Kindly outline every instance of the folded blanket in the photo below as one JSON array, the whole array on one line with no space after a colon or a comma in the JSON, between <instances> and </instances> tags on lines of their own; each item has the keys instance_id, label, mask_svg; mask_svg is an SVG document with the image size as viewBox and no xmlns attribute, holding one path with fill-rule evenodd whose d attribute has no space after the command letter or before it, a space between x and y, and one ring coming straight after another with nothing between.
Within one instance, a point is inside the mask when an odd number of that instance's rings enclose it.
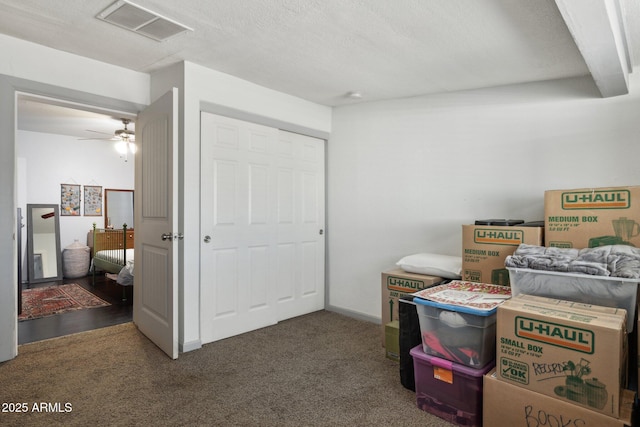
<instances>
[{"instance_id":1,"label":"folded blanket","mask_svg":"<svg viewBox=\"0 0 640 427\"><path fill-rule=\"evenodd\" d=\"M505 263L507 267L575 273L603 276L608 276L628 278L640 278L640 249L626 245L612 245L581 249L546 247L533 245L521 244L514 253L506 258Z\"/></svg>"},{"instance_id":2,"label":"folded blanket","mask_svg":"<svg viewBox=\"0 0 640 427\"><path fill-rule=\"evenodd\" d=\"M610 272L607 267L607 263L592 262L577 260L569 262L567 271L570 272L585 274L601 276L609 276Z\"/></svg>"},{"instance_id":3,"label":"folded blanket","mask_svg":"<svg viewBox=\"0 0 640 427\"><path fill-rule=\"evenodd\" d=\"M610 255L607 259L607 263L611 271L615 272L614 277L630 278L636 278L640 277L639 273L640 271L640 257L621 254L623 255Z\"/></svg>"}]
</instances>

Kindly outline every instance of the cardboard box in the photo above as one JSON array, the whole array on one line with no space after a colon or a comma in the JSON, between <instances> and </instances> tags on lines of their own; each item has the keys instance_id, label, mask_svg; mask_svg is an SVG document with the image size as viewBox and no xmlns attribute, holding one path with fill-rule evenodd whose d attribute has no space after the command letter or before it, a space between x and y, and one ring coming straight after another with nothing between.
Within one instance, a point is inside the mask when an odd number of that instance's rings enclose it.
<instances>
[{"instance_id":1,"label":"cardboard box","mask_svg":"<svg viewBox=\"0 0 640 427\"><path fill-rule=\"evenodd\" d=\"M483 425L489 427L499 426L520 427L564 426L577 427L620 427L632 425L632 415L635 393L629 390L622 390L619 411L620 415L618 419L601 414L571 403L521 388L498 380L495 369L484 376L483 395Z\"/></svg>"},{"instance_id":2,"label":"cardboard box","mask_svg":"<svg viewBox=\"0 0 640 427\"><path fill-rule=\"evenodd\" d=\"M614 308L585 309L575 306L558 304L555 300L538 297L529 300L526 295L519 295L499 306L497 314L496 355L496 368L499 380L613 417L619 417L620 390L626 386L627 368L627 353L626 310Z\"/></svg>"},{"instance_id":3,"label":"cardboard box","mask_svg":"<svg viewBox=\"0 0 640 427\"><path fill-rule=\"evenodd\" d=\"M399 361L400 357L399 342L399 321L395 320L390 322L385 325L385 353L387 358L395 361Z\"/></svg>"},{"instance_id":4,"label":"cardboard box","mask_svg":"<svg viewBox=\"0 0 640 427\"><path fill-rule=\"evenodd\" d=\"M382 344L384 348L386 338L385 325L394 320L399 320L398 312L399 298L432 286L445 280L440 277L408 273L400 268L381 273L382 307L381 306Z\"/></svg>"},{"instance_id":5,"label":"cardboard box","mask_svg":"<svg viewBox=\"0 0 640 427\"><path fill-rule=\"evenodd\" d=\"M569 190L546 190L544 201L546 246L582 248L594 247L617 244L628 244L638 247L640 243L640 186L630 187L589 188Z\"/></svg>"},{"instance_id":6,"label":"cardboard box","mask_svg":"<svg viewBox=\"0 0 640 427\"><path fill-rule=\"evenodd\" d=\"M538 227L466 225L462 225L462 232L462 276L463 280L509 286L509 274L505 266L505 260L508 255L512 255L521 243L541 246L544 242L544 227Z\"/></svg>"}]
</instances>

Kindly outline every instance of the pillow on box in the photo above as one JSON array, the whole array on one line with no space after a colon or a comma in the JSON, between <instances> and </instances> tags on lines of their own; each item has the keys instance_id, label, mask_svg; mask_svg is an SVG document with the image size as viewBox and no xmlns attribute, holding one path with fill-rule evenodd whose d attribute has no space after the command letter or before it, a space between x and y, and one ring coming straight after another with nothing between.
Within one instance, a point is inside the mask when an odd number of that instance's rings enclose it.
<instances>
[{"instance_id":1,"label":"pillow on box","mask_svg":"<svg viewBox=\"0 0 640 427\"><path fill-rule=\"evenodd\" d=\"M462 268L462 257L427 253L420 253L406 256L395 264L407 272L427 275L451 279L460 279Z\"/></svg>"}]
</instances>

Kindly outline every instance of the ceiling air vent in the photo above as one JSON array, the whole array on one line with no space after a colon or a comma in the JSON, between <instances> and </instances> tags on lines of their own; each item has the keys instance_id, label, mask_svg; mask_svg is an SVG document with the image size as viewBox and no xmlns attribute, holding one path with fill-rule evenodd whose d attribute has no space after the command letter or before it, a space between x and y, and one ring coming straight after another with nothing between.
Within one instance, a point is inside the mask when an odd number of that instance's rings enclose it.
<instances>
[{"instance_id":1,"label":"ceiling air vent","mask_svg":"<svg viewBox=\"0 0 640 427\"><path fill-rule=\"evenodd\" d=\"M158 41L164 41L171 37L186 31L193 31L193 29L169 19L149 10L125 0L119 0L108 7L95 17L99 19L140 34Z\"/></svg>"}]
</instances>

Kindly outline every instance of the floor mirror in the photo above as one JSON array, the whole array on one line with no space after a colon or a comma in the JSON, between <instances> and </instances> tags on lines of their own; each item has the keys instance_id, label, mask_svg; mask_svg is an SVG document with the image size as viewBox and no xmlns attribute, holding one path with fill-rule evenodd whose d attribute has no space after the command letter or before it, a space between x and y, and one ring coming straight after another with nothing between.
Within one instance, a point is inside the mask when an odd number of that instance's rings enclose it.
<instances>
[{"instance_id":1,"label":"floor mirror","mask_svg":"<svg viewBox=\"0 0 640 427\"><path fill-rule=\"evenodd\" d=\"M27 204L27 245L28 283L35 283L49 281L56 281L62 279L62 263L60 237L59 208L58 205L52 204Z\"/></svg>"}]
</instances>

